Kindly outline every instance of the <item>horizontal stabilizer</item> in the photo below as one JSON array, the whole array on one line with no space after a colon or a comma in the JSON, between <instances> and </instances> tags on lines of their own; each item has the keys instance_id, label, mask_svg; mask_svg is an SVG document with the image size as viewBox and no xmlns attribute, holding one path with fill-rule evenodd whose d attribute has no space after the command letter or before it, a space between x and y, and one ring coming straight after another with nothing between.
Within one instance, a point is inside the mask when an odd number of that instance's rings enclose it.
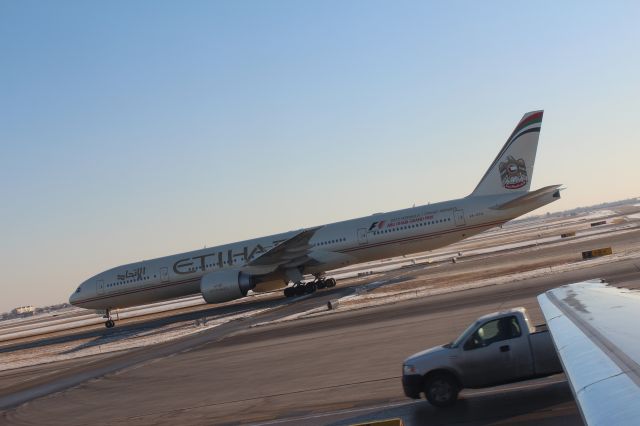
<instances>
[{"instance_id":1,"label":"horizontal stabilizer","mask_svg":"<svg viewBox=\"0 0 640 426\"><path fill-rule=\"evenodd\" d=\"M516 207L520 207L527 204L535 202L539 200L552 194L554 197L559 198L559 193L561 185L551 185L525 194L507 202L491 208L498 210L503 210L510 209Z\"/></svg>"}]
</instances>

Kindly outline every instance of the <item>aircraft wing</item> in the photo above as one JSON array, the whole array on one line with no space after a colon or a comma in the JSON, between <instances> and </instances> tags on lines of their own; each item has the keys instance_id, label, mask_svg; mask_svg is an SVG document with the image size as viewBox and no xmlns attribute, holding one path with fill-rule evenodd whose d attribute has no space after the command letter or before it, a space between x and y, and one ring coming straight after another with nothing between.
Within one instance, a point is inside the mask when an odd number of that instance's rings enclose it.
<instances>
[{"instance_id":1,"label":"aircraft wing","mask_svg":"<svg viewBox=\"0 0 640 426\"><path fill-rule=\"evenodd\" d=\"M638 425L640 420L640 292L612 287L599 280L566 285L546 292L537 297L551 333L554 343L585 423L589 425Z\"/></svg>"},{"instance_id":2,"label":"aircraft wing","mask_svg":"<svg viewBox=\"0 0 640 426\"><path fill-rule=\"evenodd\" d=\"M313 236L321 227L307 229L302 231L290 238L282 242L249 263L248 267L261 267L270 266L274 268L279 267L292 267L299 266L305 263L309 260L309 254L311 247L310 240Z\"/></svg>"}]
</instances>

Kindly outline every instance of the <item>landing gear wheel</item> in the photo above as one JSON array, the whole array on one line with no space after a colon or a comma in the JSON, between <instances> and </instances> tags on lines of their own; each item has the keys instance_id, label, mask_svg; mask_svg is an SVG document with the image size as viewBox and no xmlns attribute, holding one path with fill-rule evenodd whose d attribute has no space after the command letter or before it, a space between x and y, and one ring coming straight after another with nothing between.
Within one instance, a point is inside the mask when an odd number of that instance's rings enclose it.
<instances>
[{"instance_id":1,"label":"landing gear wheel","mask_svg":"<svg viewBox=\"0 0 640 426\"><path fill-rule=\"evenodd\" d=\"M329 278L325 280L325 283L327 288L331 288L336 286L336 280L333 278Z\"/></svg>"},{"instance_id":2,"label":"landing gear wheel","mask_svg":"<svg viewBox=\"0 0 640 426\"><path fill-rule=\"evenodd\" d=\"M306 288L304 284L298 284L294 287L295 289L295 295L297 296L301 296L305 294L306 292Z\"/></svg>"},{"instance_id":3,"label":"landing gear wheel","mask_svg":"<svg viewBox=\"0 0 640 426\"><path fill-rule=\"evenodd\" d=\"M322 279L321 279L316 282L317 289L322 289L326 288L326 281Z\"/></svg>"},{"instance_id":4,"label":"landing gear wheel","mask_svg":"<svg viewBox=\"0 0 640 426\"><path fill-rule=\"evenodd\" d=\"M316 284L312 282L305 284L305 293L307 294L311 294L315 292L316 290Z\"/></svg>"},{"instance_id":5,"label":"landing gear wheel","mask_svg":"<svg viewBox=\"0 0 640 426\"><path fill-rule=\"evenodd\" d=\"M456 401L460 390L457 382L453 376L449 374L435 374L426 380L425 385L425 395L427 400L433 405L437 407L445 407L453 405Z\"/></svg>"},{"instance_id":6,"label":"landing gear wheel","mask_svg":"<svg viewBox=\"0 0 640 426\"><path fill-rule=\"evenodd\" d=\"M285 297L289 297L287 298L293 297L296 295L296 291L294 287L287 287L284 289L284 293Z\"/></svg>"},{"instance_id":7,"label":"landing gear wheel","mask_svg":"<svg viewBox=\"0 0 640 426\"><path fill-rule=\"evenodd\" d=\"M108 328L112 328L115 326L115 322L111 319L111 314L110 316L111 309L105 309L105 313L103 317L104 318L108 321L105 321L105 327Z\"/></svg>"}]
</instances>

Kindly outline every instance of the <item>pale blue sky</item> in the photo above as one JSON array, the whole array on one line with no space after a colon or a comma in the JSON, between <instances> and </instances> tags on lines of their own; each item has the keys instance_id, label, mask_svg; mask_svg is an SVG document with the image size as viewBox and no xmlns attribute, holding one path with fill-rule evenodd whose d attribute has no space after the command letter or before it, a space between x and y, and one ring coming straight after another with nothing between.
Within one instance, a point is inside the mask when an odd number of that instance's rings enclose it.
<instances>
[{"instance_id":1,"label":"pale blue sky","mask_svg":"<svg viewBox=\"0 0 640 426\"><path fill-rule=\"evenodd\" d=\"M640 195L637 161L640 151L637 134L640 64L640 2L499 1L469 2L293 1L108 2L102 1L0 1L0 141L2 148L0 223L0 311L26 304L40 305L64 301L81 280L117 264L389 210L464 196L471 191L523 113L535 109L546 109L532 187L561 183L567 185L563 200L548 207L557 210Z\"/></svg>"}]
</instances>

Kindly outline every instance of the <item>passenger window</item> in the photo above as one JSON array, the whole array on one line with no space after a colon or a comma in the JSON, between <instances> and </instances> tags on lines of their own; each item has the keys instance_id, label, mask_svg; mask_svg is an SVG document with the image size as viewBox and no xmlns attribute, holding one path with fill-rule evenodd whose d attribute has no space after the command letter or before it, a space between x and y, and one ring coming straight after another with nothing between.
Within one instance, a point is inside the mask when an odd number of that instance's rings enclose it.
<instances>
[{"instance_id":1,"label":"passenger window","mask_svg":"<svg viewBox=\"0 0 640 426\"><path fill-rule=\"evenodd\" d=\"M490 345L495 342L516 338L521 336L521 330L516 317L514 315L509 317L505 317L485 323L468 339L463 348L465 350L470 350Z\"/></svg>"}]
</instances>

